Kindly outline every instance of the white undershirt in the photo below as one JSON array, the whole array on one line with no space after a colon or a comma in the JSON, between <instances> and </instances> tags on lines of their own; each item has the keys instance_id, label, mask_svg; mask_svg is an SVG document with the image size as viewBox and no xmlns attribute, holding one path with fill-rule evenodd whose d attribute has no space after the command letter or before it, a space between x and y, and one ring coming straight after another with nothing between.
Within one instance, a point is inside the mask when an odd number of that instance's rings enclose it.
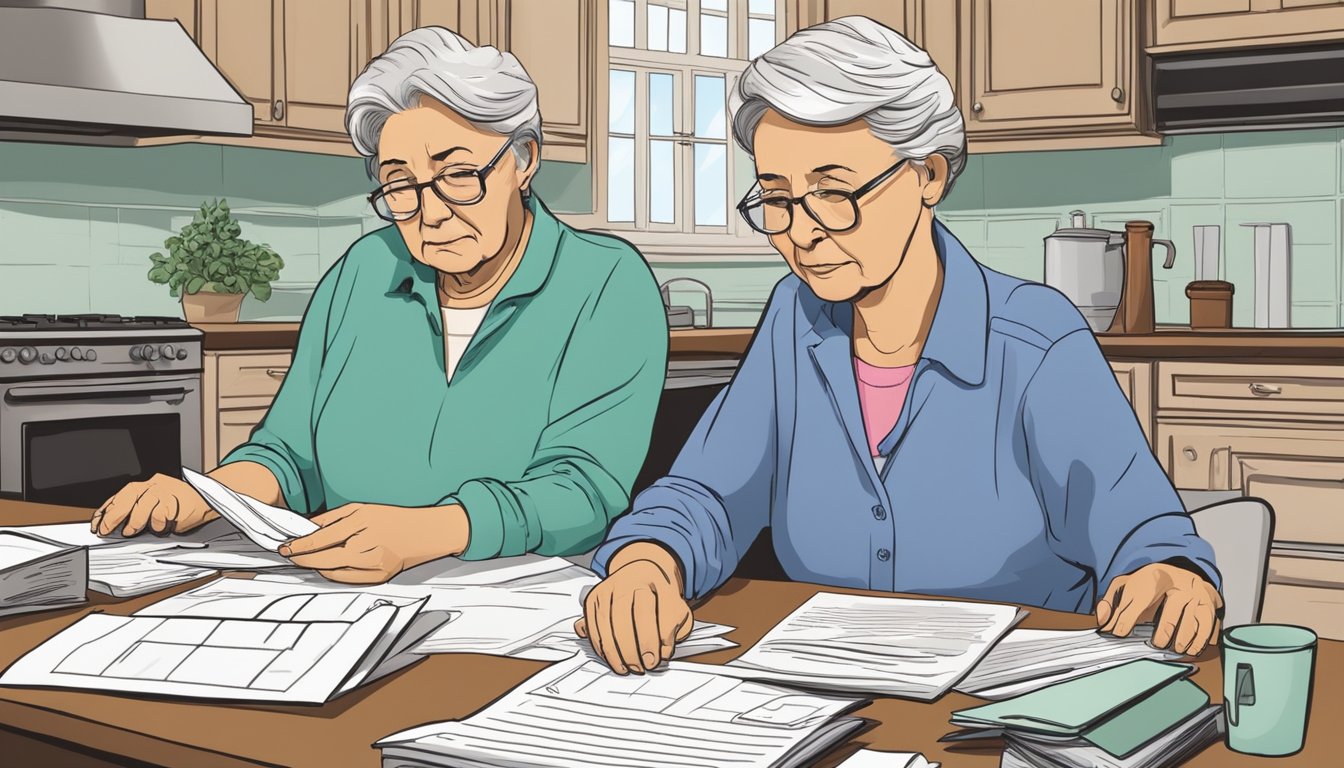
<instances>
[{"instance_id":1,"label":"white undershirt","mask_svg":"<svg viewBox=\"0 0 1344 768\"><path fill-rule=\"evenodd\" d=\"M480 327L490 305L486 305L478 308L464 309L441 307L444 331L444 359L447 378L450 382L465 350Z\"/></svg>"}]
</instances>

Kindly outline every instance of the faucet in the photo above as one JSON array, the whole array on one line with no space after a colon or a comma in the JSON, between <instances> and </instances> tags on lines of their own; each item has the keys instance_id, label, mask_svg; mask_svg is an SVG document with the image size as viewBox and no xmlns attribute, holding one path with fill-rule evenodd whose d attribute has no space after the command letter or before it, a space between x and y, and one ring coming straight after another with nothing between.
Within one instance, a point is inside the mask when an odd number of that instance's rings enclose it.
<instances>
[{"instance_id":1,"label":"faucet","mask_svg":"<svg viewBox=\"0 0 1344 768\"><path fill-rule=\"evenodd\" d=\"M706 322L705 327L712 327L712 310L713 304L712 291L707 284L697 279L688 277L674 277L661 284L660 289L664 305L668 308L670 316L672 311L669 286L681 282L691 283L700 288L704 295L705 300ZM694 327L693 313L690 327Z\"/></svg>"}]
</instances>

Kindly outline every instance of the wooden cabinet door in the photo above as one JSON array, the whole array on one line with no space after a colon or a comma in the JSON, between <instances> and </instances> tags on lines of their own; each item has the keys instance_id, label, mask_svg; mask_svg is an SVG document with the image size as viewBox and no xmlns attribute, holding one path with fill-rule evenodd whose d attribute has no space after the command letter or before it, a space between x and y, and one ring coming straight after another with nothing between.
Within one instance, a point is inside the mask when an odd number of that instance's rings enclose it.
<instances>
[{"instance_id":1,"label":"wooden cabinet door","mask_svg":"<svg viewBox=\"0 0 1344 768\"><path fill-rule=\"evenodd\" d=\"M819 0L813 4L815 17L806 23L806 26L851 15L866 16L905 35L913 41L914 37L910 33L915 7L927 0Z\"/></svg>"},{"instance_id":2,"label":"wooden cabinet door","mask_svg":"<svg viewBox=\"0 0 1344 768\"><path fill-rule=\"evenodd\" d=\"M376 55L402 34L422 26L440 26L453 31L475 44L490 44L489 34L483 36L482 32L490 32L490 21L493 15L494 0L381 0L382 13L376 6L372 15L374 23L370 37L375 48L372 53Z\"/></svg>"},{"instance_id":3,"label":"wooden cabinet door","mask_svg":"<svg viewBox=\"0 0 1344 768\"><path fill-rule=\"evenodd\" d=\"M1220 422L1205 420L1171 419L1159 416L1156 425L1155 453L1178 489L1205 490L1246 490L1247 479L1263 475L1316 481L1321 461L1330 464L1344 462L1344 431L1334 425L1299 422L1289 423L1262 422L1254 424L1243 422ZM1265 469L1266 462L1272 462L1274 469Z\"/></svg>"},{"instance_id":4,"label":"wooden cabinet door","mask_svg":"<svg viewBox=\"0 0 1344 768\"><path fill-rule=\"evenodd\" d=\"M230 452L250 439L252 433L264 418L268 410L266 407L256 409L226 410L219 411L218 448L218 456L221 460Z\"/></svg>"},{"instance_id":5,"label":"wooden cabinet door","mask_svg":"<svg viewBox=\"0 0 1344 768\"><path fill-rule=\"evenodd\" d=\"M281 57L280 41L275 33L281 21L283 0L201 0L201 24L199 41L201 48L231 84L254 108L255 123L259 126L283 124L284 113L277 64Z\"/></svg>"},{"instance_id":6,"label":"wooden cabinet door","mask_svg":"<svg viewBox=\"0 0 1344 768\"><path fill-rule=\"evenodd\" d=\"M970 66L964 74L967 127L972 136L1002 132L1061 129L1085 129L1134 123L1133 88L1137 54L1135 0L962 0L969 32Z\"/></svg>"},{"instance_id":7,"label":"wooden cabinet door","mask_svg":"<svg viewBox=\"0 0 1344 768\"><path fill-rule=\"evenodd\" d=\"M1339 0L1146 0L1150 3L1154 45L1161 46L1209 43L1213 47L1252 43L1267 38L1287 38L1300 37L1312 39L1335 36L1330 33L1344 33L1344 3Z\"/></svg>"},{"instance_id":8,"label":"wooden cabinet door","mask_svg":"<svg viewBox=\"0 0 1344 768\"><path fill-rule=\"evenodd\" d=\"M146 19L173 20L178 22L193 40L200 44L199 26L200 3L196 0L145 0L145 15Z\"/></svg>"},{"instance_id":9,"label":"wooden cabinet door","mask_svg":"<svg viewBox=\"0 0 1344 768\"><path fill-rule=\"evenodd\" d=\"M495 47L512 52L521 62L538 87L540 108L543 120L543 158L573 162L587 162L591 104L590 82L594 74L594 37L592 33L595 9L594 0L500 0L495 25Z\"/></svg>"},{"instance_id":10,"label":"wooden cabinet door","mask_svg":"<svg viewBox=\"0 0 1344 768\"><path fill-rule=\"evenodd\" d=\"M1111 362L1110 364L1119 385L1126 398L1130 403L1145 435L1151 446L1152 440L1153 405L1152 387L1153 363L1141 362Z\"/></svg>"},{"instance_id":11,"label":"wooden cabinet door","mask_svg":"<svg viewBox=\"0 0 1344 768\"><path fill-rule=\"evenodd\" d=\"M283 16L281 24L282 49L283 97L277 119L282 120L287 127L338 134L344 133L344 115L350 85L367 62L367 45L361 41L356 19L364 19L367 8L365 0L282 0Z\"/></svg>"}]
</instances>

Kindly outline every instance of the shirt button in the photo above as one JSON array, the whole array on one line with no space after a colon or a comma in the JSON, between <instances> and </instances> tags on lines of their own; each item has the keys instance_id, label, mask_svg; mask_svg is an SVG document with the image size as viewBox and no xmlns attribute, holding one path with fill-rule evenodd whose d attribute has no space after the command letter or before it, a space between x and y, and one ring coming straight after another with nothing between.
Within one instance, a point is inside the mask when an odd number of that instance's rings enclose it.
<instances>
[{"instance_id":1,"label":"shirt button","mask_svg":"<svg viewBox=\"0 0 1344 768\"><path fill-rule=\"evenodd\" d=\"M880 521L886 519L887 515L886 511L882 505L876 505L872 507L872 513L875 518Z\"/></svg>"},{"instance_id":2,"label":"shirt button","mask_svg":"<svg viewBox=\"0 0 1344 768\"><path fill-rule=\"evenodd\" d=\"M883 548L877 551L877 558L881 561L885 562L889 560L891 556L891 552L887 549Z\"/></svg>"}]
</instances>

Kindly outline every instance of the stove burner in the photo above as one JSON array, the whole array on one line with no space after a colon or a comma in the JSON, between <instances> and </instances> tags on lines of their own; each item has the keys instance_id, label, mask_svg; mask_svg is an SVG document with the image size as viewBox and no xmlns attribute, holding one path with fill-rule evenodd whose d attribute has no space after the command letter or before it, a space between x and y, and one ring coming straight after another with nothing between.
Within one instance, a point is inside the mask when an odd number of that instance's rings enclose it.
<instances>
[{"instance_id":1,"label":"stove burner","mask_svg":"<svg viewBox=\"0 0 1344 768\"><path fill-rule=\"evenodd\" d=\"M180 318L156 316L142 316L126 317L108 314L44 315L26 314L19 316L0 316L0 330L17 331L44 331L85 330L90 331L189 328L189 324Z\"/></svg>"}]
</instances>

